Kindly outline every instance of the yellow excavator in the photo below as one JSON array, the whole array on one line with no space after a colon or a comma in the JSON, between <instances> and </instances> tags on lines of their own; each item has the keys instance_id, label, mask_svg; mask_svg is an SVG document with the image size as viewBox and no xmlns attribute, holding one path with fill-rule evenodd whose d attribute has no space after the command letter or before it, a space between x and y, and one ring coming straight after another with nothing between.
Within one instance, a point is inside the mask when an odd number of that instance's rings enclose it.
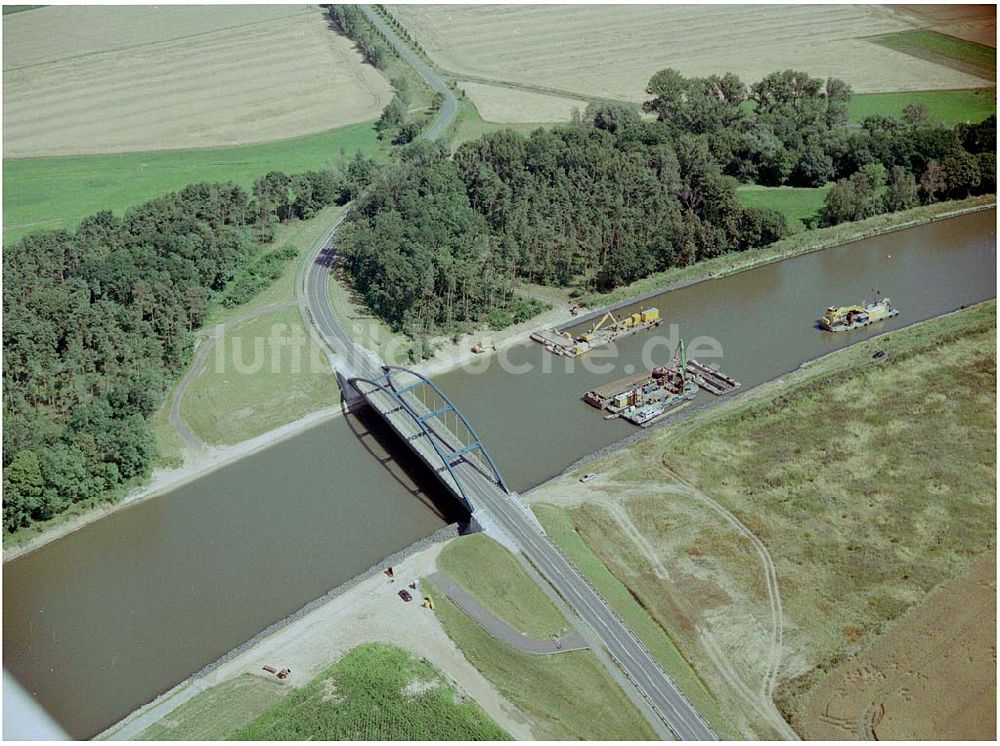
<instances>
[{"instance_id":1,"label":"yellow excavator","mask_svg":"<svg viewBox=\"0 0 1000 746\"><path fill-rule=\"evenodd\" d=\"M599 329L609 320L617 327L618 321L611 311L609 311L596 322L589 331L579 336L578 341L590 343L591 342Z\"/></svg>"}]
</instances>

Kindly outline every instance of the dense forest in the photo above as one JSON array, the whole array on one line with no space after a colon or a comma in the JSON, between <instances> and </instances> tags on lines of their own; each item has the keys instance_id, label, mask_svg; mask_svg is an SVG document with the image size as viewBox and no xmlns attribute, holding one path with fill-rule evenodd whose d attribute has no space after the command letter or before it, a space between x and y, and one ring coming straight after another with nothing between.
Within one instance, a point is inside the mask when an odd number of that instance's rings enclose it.
<instances>
[{"instance_id":1,"label":"dense forest","mask_svg":"<svg viewBox=\"0 0 1000 746\"><path fill-rule=\"evenodd\" d=\"M275 222L308 217L324 205L347 201L362 191L375 171L374 163L359 156L336 170L289 175L274 171L257 180L250 193L234 184L196 184L128 210L121 218L104 211L82 221L75 231L35 232L5 249L3 307L4 382L3 523L6 532L52 516L76 502L102 497L149 471L156 449L146 419L159 407L166 386L190 360L193 336L214 302L232 306L246 301L277 277L297 251L288 247L262 252L262 246L273 239Z\"/></svg>"},{"instance_id":2,"label":"dense forest","mask_svg":"<svg viewBox=\"0 0 1000 746\"><path fill-rule=\"evenodd\" d=\"M460 146L451 158L444 149L416 143L397 165L385 169L349 216L342 242L350 271L370 308L396 327L418 335L488 318L518 318L529 309L510 314L515 280L607 290L669 267L682 266L723 253L764 246L788 234L786 218L774 210L741 206L736 194L739 183L817 187L834 181L816 223L831 225L939 200L995 191L995 116L980 124L945 128L930 121L924 108L911 105L903 117L870 117L860 126L848 126L849 86L839 79L820 80L792 70L772 74L748 87L733 74L690 79L668 68L650 78L644 110L626 103L594 103L570 124L522 135L510 130L490 133Z\"/></svg>"}]
</instances>

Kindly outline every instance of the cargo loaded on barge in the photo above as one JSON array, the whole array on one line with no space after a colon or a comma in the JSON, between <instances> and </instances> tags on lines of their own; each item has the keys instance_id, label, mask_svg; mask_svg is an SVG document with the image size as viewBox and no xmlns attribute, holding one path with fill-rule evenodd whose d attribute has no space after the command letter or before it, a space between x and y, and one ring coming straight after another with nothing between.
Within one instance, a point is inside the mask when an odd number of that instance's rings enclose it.
<instances>
[{"instance_id":1,"label":"cargo loaded on barge","mask_svg":"<svg viewBox=\"0 0 1000 746\"><path fill-rule=\"evenodd\" d=\"M605 419L621 417L641 427L646 427L665 416L680 409L696 397L699 387L719 397L741 386L733 378L696 360L687 360L682 339L670 365L657 367L590 390L583 395L584 401L596 408L607 412Z\"/></svg>"},{"instance_id":2,"label":"cargo loaded on barge","mask_svg":"<svg viewBox=\"0 0 1000 746\"><path fill-rule=\"evenodd\" d=\"M900 312L891 306L890 299L886 297L869 304L864 301L859 305L837 307L832 305L818 324L822 329L833 332L847 331L868 326L873 323L897 316Z\"/></svg>"},{"instance_id":3,"label":"cargo loaded on barge","mask_svg":"<svg viewBox=\"0 0 1000 746\"><path fill-rule=\"evenodd\" d=\"M532 333L529 338L540 343L551 353L569 357L577 357L593 349L609 344L617 339L659 326L662 322L658 308L650 308L618 319L610 310L587 331L574 338L568 331L557 329L550 329Z\"/></svg>"}]
</instances>

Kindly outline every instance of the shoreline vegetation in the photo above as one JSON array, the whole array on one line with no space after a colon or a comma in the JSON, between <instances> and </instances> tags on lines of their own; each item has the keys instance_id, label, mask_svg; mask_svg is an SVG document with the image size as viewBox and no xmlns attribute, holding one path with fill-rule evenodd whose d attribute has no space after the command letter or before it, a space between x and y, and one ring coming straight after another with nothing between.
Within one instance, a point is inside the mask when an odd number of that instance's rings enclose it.
<instances>
[{"instance_id":1,"label":"shoreline vegetation","mask_svg":"<svg viewBox=\"0 0 1000 746\"><path fill-rule=\"evenodd\" d=\"M587 308L588 313L640 301L647 297L717 277L736 273L803 254L975 211L996 208L995 195L985 195L955 202L938 203L904 212L885 214L863 221L797 234L786 240L796 242L794 247L785 247L783 251L768 251L774 247L719 257L699 265L667 271L600 296L600 308ZM338 406L321 409L246 441L223 447L211 447L197 454L187 454L181 467L155 469L146 482L119 501L63 513L48 522L35 524L14 534L4 534L3 562L12 561L93 522L139 502L163 495L206 474L318 425L341 414ZM415 366L425 373L440 374L467 361L473 354L453 343L455 358L450 362L432 359ZM555 325L580 320L566 311L544 314ZM518 343L521 337L514 335L497 340L498 349ZM815 233L823 234L824 240L812 243L800 240Z\"/></svg>"}]
</instances>

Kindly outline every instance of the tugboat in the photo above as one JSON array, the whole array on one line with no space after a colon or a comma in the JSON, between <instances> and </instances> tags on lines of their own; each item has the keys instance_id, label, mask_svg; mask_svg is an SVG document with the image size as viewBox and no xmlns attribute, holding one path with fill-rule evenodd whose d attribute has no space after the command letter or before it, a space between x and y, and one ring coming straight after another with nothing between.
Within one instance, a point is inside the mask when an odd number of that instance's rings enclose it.
<instances>
[{"instance_id":1,"label":"tugboat","mask_svg":"<svg viewBox=\"0 0 1000 746\"><path fill-rule=\"evenodd\" d=\"M825 315L820 321L820 328L833 332L841 332L861 328L877 322L897 316L900 312L891 306L890 298L885 297L870 304L863 300L860 305L846 306L832 306L827 309Z\"/></svg>"}]
</instances>

